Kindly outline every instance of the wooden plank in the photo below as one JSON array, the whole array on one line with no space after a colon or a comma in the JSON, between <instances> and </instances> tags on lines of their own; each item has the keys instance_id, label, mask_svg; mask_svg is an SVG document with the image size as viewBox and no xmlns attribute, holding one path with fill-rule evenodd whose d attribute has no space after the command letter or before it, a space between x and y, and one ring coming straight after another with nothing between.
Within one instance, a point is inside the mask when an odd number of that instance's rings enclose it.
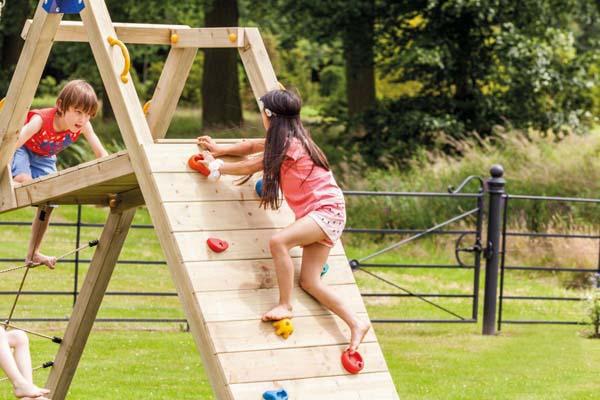
<instances>
[{"instance_id":1,"label":"wooden plank","mask_svg":"<svg viewBox=\"0 0 600 400\"><path fill-rule=\"evenodd\" d=\"M217 291L209 292L199 292L195 293L198 302L207 322L244 320L259 320L263 314L277 304L279 297L279 289L242 290ZM295 317L329 315L331 313L303 290L299 288L293 288L293 309ZM355 284L349 285L332 285L331 287L334 291L348 302L348 306L357 313L367 313L359 291Z\"/></svg>"},{"instance_id":2,"label":"wooden plank","mask_svg":"<svg viewBox=\"0 0 600 400\"><path fill-rule=\"evenodd\" d=\"M135 213L135 208L121 213L110 213L100 238L98 246L91 261L90 266L67 327L64 337L54 361L54 365L47 380L46 387L52 391L52 400L59 400L64 399L67 393L94 322L98 311Z\"/></svg>"},{"instance_id":3,"label":"wooden plank","mask_svg":"<svg viewBox=\"0 0 600 400\"><path fill-rule=\"evenodd\" d=\"M174 48L240 48L244 46L244 28L236 27L219 27L217 28L202 28L180 29L175 29L173 32L178 38L177 42L172 44Z\"/></svg>"},{"instance_id":4,"label":"wooden plank","mask_svg":"<svg viewBox=\"0 0 600 400\"><path fill-rule=\"evenodd\" d=\"M248 200L247 201L213 202L164 203L165 208L172 227L175 232L204 230L205 231L280 228L286 227L295 221L294 213L286 205L278 210L266 210L259 207L260 200Z\"/></svg>"},{"instance_id":5,"label":"wooden plank","mask_svg":"<svg viewBox=\"0 0 600 400\"><path fill-rule=\"evenodd\" d=\"M19 132L25 120L26 113L32 102L50 51L53 43L53 38L62 18L62 14L49 14L41 8L44 0L40 0L37 7L31 29L23 48L8 90L4 106L0 112L0 171L4 171L13 156Z\"/></svg>"},{"instance_id":6,"label":"wooden plank","mask_svg":"<svg viewBox=\"0 0 600 400\"><path fill-rule=\"evenodd\" d=\"M217 355L228 374L229 382L233 384L266 381L347 375L348 374L343 367L340 360L341 355L346 346L341 345L323 346L303 348L282 349L231 353L224 353ZM386 372L388 368L378 343L366 343L359 347L365 364L362 373Z\"/></svg>"},{"instance_id":7,"label":"wooden plank","mask_svg":"<svg viewBox=\"0 0 600 400\"><path fill-rule=\"evenodd\" d=\"M218 353L267 350L304 347L343 345L349 343L350 331L347 325L339 317L332 315L325 315L316 317L297 317L293 318L294 333L286 339L276 335L272 323L263 322L259 320L212 322L207 324L216 349ZM377 342L372 328L364 338L363 343ZM367 320L369 316L360 313L359 318Z\"/></svg>"},{"instance_id":8,"label":"wooden plank","mask_svg":"<svg viewBox=\"0 0 600 400\"><path fill-rule=\"evenodd\" d=\"M186 144L190 145L191 144L196 145L196 139L174 138L167 138L165 139L156 139L154 144ZM223 144L229 144L236 143L247 140L263 139L265 138L217 138L213 137L216 143Z\"/></svg>"},{"instance_id":9,"label":"wooden plank","mask_svg":"<svg viewBox=\"0 0 600 400\"><path fill-rule=\"evenodd\" d=\"M12 179L11 167L7 165L4 170L4 173L0 174L0 212L9 210L17 208L17 202Z\"/></svg>"},{"instance_id":10,"label":"wooden plank","mask_svg":"<svg viewBox=\"0 0 600 400\"><path fill-rule=\"evenodd\" d=\"M272 236L279 229L257 229L255 230L196 232L177 232L173 234L179 246L183 262L187 262L211 260L221 260L258 259L271 258L269 247L269 241ZM221 253L216 253L209 249L206 242L211 237L215 237L228 242L229 248L225 251ZM330 255L344 255L344 249L339 241L331 250ZM290 250L290 255L295 256L301 256L301 250L298 246Z\"/></svg>"},{"instance_id":11,"label":"wooden plank","mask_svg":"<svg viewBox=\"0 0 600 400\"><path fill-rule=\"evenodd\" d=\"M106 37L115 34L106 5L103 0L87 0L85 9L80 14L88 34L93 53L99 67L100 73L111 102L139 184L168 264L194 338L203 361L207 375L218 399L233 399L226 385L225 373L215 356L211 341L206 329L201 311L193 295L191 284L185 268L181 261L182 258L176 242L170 232L170 226L161 202L161 197L153 177L150 172L145 146L153 144L153 139L144 115L134 86L131 80L126 84L122 83L112 61L114 51L107 46Z\"/></svg>"},{"instance_id":12,"label":"wooden plank","mask_svg":"<svg viewBox=\"0 0 600 400\"><path fill-rule=\"evenodd\" d=\"M263 95L271 90L279 89L280 87L263 41L257 28L244 28L244 47L239 49L239 53L249 79L253 93L257 101Z\"/></svg>"},{"instance_id":13,"label":"wooden plank","mask_svg":"<svg viewBox=\"0 0 600 400\"><path fill-rule=\"evenodd\" d=\"M255 175L251 180L241 185L235 183L240 178L228 175L223 176L216 182L210 182L207 178L196 172L191 172L187 173L154 173L153 177L160 188L163 202L189 202L201 200L212 201L257 200L258 196L255 191L255 183L259 176Z\"/></svg>"},{"instance_id":14,"label":"wooden plank","mask_svg":"<svg viewBox=\"0 0 600 400\"><path fill-rule=\"evenodd\" d=\"M31 204L50 201L67 195L74 192L93 194L118 190L118 186L123 186L123 191L137 185L129 156L110 158L106 161L91 163L84 167L74 167L32 182L19 186L15 190L18 206L22 207ZM110 181L120 179L112 189L93 186L102 184L109 185L115 185Z\"/></svg>"},{"instance_id":15,"label":"wooden plank","mask_svg":"<svg viewBox=\"0 0 600 400\"><path fill-rule=\"evenodd\" d=\"M171 45L171 35L174 29L182 30L190 27L186 25L154 24L120 23L114 23L113 26L120 40L128 44L144 44ZM88 35L81 21L62 21L56 33L54 40L58 42L89 42ZM21 38L26 39L30 31L32 20L27 20L21 33Z\"/></svg>"},{"instance_id":16,"label":"wooden plank","mask_svg":"<svg viewBox=\"0 0 600 400\"><path fill-rule=\"evenodd\" d=\"M189 49L181 49L171 48L152 99L147 118L150 129L154 138L162 138L166 135L176 109L176 107L188 77L197 53L197 49L193 48Z\"/></svg>"},{"instance_id":17,"label":"wooden plank","mask_svg":"<svg viewBox=\"0 0 600 400\"><path fill-rule=\"evenodd\" d=\"M189 144L165 144L148 146L150 164L152 172L196 172L188 166L188 161L190 157L199 153L202 149L195 143ZM227 162L242 161L245 157L225 156L220 158Z\"/></svg>"},{"instance_id":18,"label":"wooden plank","mask_svg":"<svg viewBox=\"0 0 600 400\"><path fill-rule=\"evenodd\" d=\"M242 290L272 288L277 287L277 279L272 259L260 259L256 260L197 262L185 263L193 286L195 292L206 291ZM326 284L355 284L354 276L345 256L330 256L328 260L329 270L322 278ZM293 259L295 270L295 276L294 285L298 286L301 261L300 256Z\"/></svg>"},{"instance_id":19,"label":"wooden plank","mask_svg":"<svg viewBox=\"0 0 600 400\"><path fill-rule=\"evenodd\" d=\"M236 400L257 400L264 391L284 388L288 392L290 400L398 400L399 398L390 374L386 372L367 373L363 372L357 375L349 375L289 380L280 380L242 384L234 384L230 386Z\"/></svg>"}]
</instances>

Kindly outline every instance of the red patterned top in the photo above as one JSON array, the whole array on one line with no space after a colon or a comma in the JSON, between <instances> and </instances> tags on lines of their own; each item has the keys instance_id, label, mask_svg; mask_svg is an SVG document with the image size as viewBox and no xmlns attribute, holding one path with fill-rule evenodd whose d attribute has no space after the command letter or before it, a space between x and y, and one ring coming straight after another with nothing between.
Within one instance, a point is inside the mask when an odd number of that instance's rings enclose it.
<instances>
[{"instance_id":1,"label":"red patterned top","mask_svg":"<svg viewBox=\"0 0 600 400\"><path fill-rule=\"evenodd\" d=\"M66 148L77 140L81 132L73 132L69 130L58 132L55 131L53 124L57 107L29 111L26 122L30 121L33 115L38 115L43 119L42 128L27 141L24 146L31 151L42 156L53 156Z\"/></svg>"}]
</instances>

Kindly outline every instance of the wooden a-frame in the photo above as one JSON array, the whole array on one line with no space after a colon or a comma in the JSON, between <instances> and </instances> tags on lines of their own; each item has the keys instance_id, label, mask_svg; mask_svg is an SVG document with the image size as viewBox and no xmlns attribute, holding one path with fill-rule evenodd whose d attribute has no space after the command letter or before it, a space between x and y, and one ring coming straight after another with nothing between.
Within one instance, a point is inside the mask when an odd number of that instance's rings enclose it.
<instances>
[{"instance_id":1,"label":"wooden a-frame","mask_svg":"<svg viewBox=\"0 0 600 400\"><path fill-rule=\"evenodd\" d=\"M341 368L339 357L348 340L347 327L295 285L295 333L286 341L274 335L270 324L260 323L260 315L277 300L276 280L268 246L269 236L293 221L293 213L285 206L277 211L260 211L252 181L242 186L233 185L229 176L214 184L187 168L187 159L199 150L192 140L164 140L198 48L215 47L237 48L256 98L279 85L257 28L192 28L180 25L113 24L103 0L85 0L80 22L61 22L62 14L48 14L41 8L45 0L41 0L34 17L22 30L25 43L0 115L0 212L38 204L110 204L111 210L47 382L53 400L65 399L137 206L145 204L149 211L198 349L216 397L220 399L259 399L265 390L284 387L293 399L398 399L396 391L374 333L370 331L360 349L367 364L360 375L350 375ZM110 100L126 146L125 151L44 177L27 184L13 184L8 168L19 131L32 100L54 41L89 42ZM121 51L108 43L108 37L120 38L124 43L172 45L146 116L130 78L126 84L121 78L123 61ZM328 261L331 267L325 279L364 319L368 316L341 245L336 245ZM208 236L217 236L231 243L226 253L212 254L203 244ZM296 268L300 268L301 254L299 248L291 251Z\"/></svg>"}]
</instances>

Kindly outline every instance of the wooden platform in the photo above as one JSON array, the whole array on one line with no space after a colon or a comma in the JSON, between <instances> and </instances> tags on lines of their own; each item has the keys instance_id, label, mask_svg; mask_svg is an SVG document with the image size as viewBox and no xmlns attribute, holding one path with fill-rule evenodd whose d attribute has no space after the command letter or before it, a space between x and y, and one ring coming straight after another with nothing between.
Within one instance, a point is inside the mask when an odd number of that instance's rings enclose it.
<instances>
[{"instance_id":1,"label":"wooden platform","mask_svg":"<svg viewBox=\"0 0 600 400\"><path fill-rule=\"evenodd\" d=\"M92 204L107 205L111 194L125 193L138 189L138 184L133 171L129 157L126 151L122 151L109 156L82 164L34 180L25 184L15 184L14 188L17 202L16 207L1 209L1 213L28 206L48 203L57 204Z\"/></svg>"}]
</instances>

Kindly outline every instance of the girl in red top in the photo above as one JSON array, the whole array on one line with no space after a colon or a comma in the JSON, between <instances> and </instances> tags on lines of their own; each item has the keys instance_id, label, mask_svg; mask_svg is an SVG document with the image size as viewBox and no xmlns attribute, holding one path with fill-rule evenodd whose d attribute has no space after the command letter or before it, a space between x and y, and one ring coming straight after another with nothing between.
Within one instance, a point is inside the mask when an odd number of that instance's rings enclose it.
<instances>
[{"instance_id":1,"label":"girl in red top","mask_svg":"<svg viewBox=\"0 0 600 400\"><path fill-rule=\"evenodd\" d=\"M199 144L208 150L203 154L213 177L223 174L248 175L263 170L263 180L261 207L280 208L280 189L286 201L295 214L296 220L293 224L276 233L270 240L269 245L275 266L280 292L279 303L262 316L263 321L278 320L292 317L292 292L294 277L294 267L289 252L292 247L303 246L300 286L347 323L351 331L349 350L355 352L371 325L358 318L346 302L319 279L322 269L328 258L331 249L342 233L346 218L343 194L332 175L326 157L314 142L300 120L301 99L288 90L274 90L261 97L260 101L263 124L267 131L265 139L247 141L232 145L217 145L208 135L198 138ZM233 163L226 163L213 157L226 155L247 155L262 152L263 156Z\"/></svg>"},{"instance_id":2,"label":"girl in red top","mask_svg":"<svg viewBox=\"0 0 600 400\"><path fill-rule=\"evenodd\" d=\"M108 155L94 131L90 123L90 118L95 116L98 106L98 100L92 87L86 82L82 80L75 80L68 83L62 90L57 99L55 107L41 110L31 110L28 114L26 123L20 131L17 143L17 149L12 159L11 170L14 181L20 183L27 183L36 178L56 172L56 154L63 150L77 140L82 133L86 137L97 159ZM46 206L39 206L32 227L32 235L26 262L32 264L44 264L51 268L55 266L56 258L43 255L38 251L48 225L52 207Z\"/></svg>"}]
</instances>

